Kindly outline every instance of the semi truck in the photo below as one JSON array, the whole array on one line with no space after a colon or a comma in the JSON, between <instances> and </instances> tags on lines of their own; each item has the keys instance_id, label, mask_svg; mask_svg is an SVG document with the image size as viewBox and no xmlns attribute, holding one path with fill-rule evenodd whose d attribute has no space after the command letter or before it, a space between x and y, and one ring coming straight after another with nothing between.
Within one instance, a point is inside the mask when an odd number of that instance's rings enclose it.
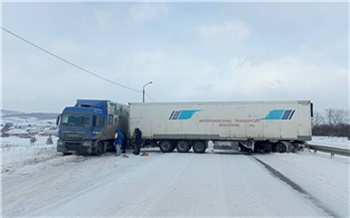
<instances>
[{"instance_id":1,"label":"semi truck","mask_svg":"<svg viewBox=\"0 0 350 218\"><path fill-rule=\"evenodd\" d=\"M56 122L59 128L58 132L57 151L63 153L64 155L73 153L82 154L91 154L100 155L107 151L115 149L113 145L115 131L118 128L126 135L128 131L128 118L129 109L128 105L118 103L107 100L90 100L78 99L74 106L65 107L63 111L58 117Z\"/></svg>"},{"instance_id":2,"label":"semi truck","mask_svg":"<svg viewBox=\"0 0 350 218\"><path fill-rule=\"evenodd\" d=\"M125 105L107 100L78 100L74 106L66 107L58 117L57 124L59 126L57 146L57 151L65 154L76 153L101 155L103 153L114 149L113 143L115 131L118 127L122 131L126 139L123 143L130 145L131 139L135 129L139 128L142 132L142 139L145 145L158 146L162 152L170 152L176 150L182 153L187 152L191 149L196 153L204 153L209 143L230 142L237 144L240 150L245 152L258 151L269 152L274 151L282 153L302 148L306 141L311 140L311 122L313 106L309 100L289 101L214 102L142 103L131 103Z\"/></svg>"},{"instance_id":3,"label":"semi truck","mask_svg":"<svg viewBox=\"0 0 350 218\"><path fill-rule=\"evenodd\" d=\"M160 147L161 152L170 152L176 149L180 153L188 152L191 148L195 153L203 153L207 148L209 142L214 142L228 141L237 143L241 151L247 152L252 151L258 151L269 152L274 151L282 153L301 148L306 141L311 140L312 133L311 133L312 103L307 100L302 100L298 101L274 101L230 102L198 102L176 103L129 103L129 133L133 132L135 128L139 128L142 132L142 138L145 143Z\"/></svg>"}]
</instances>

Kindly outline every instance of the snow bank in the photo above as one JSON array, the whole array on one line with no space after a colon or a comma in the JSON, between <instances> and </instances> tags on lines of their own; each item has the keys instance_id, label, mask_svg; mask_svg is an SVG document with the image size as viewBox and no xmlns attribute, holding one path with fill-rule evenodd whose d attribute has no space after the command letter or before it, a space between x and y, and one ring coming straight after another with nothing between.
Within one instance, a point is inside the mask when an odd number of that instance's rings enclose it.
<instances>
[{"instance_id":1,"label":"snow bank","mask_svg":"<svg viewBox=\"0 0 350 218\"><path fill-rule=\"evenodd\" d=\"M11 137L3 138L1 140L2 172L3 173L11 173L18 169L23 168L46 161L47 160L62 156L62 154L57 153L56 148L56 137L52 137L54 143L50 145L45 144L48 137L36 136L37 140L34 144L30 144L30 139L26 138Z\"/></svg>"}]
</instances>

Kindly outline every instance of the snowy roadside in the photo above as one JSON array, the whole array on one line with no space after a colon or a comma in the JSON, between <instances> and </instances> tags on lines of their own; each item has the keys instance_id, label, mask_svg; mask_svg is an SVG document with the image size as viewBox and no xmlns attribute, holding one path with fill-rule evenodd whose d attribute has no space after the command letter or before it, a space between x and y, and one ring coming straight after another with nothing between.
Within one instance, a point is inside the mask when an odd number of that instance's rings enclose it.
<instances>
[{"instance_id":1,"label":"snowy roadside","mask_svg":"<svg viewBox=\"0 0 350 218\"><path fill-rule=\"evenodd\" d=\"M63 165L70 163L78 163L89 159L89 156L73 155L63 156L63 154L57 151L56 142L58 137L52 137L54 143L50 145L45 144L48 137L41 136L37 136L37 140L32 146L28 138L10 137L0 139L1 145L0 152L2 161L1 162L1 176L10 176L13 174L19 174L23 175L32 173L52 167ZM114 155L108 152L97 158L101 159L107 156L112 156ZM154 151L151 148L150 151ZM160 149L154 149L158 151Z\"/></svg>"},{"instance_id":2,"label":"snowy roadside","mask_svg":"<svg viewBox=\"0 0 350 218\"><path fill-rule=\"evenodd\" d=\"M54 137L53 138L54 143L50 145L45 144L48 137L37 136L37 141L31 146L30 140L26 138L10 137L6 138L2 138L1 142L1 146L2 166L1 174L10 174L20 169L27 171L36 170L40 164L44 164L42 167L44 167L45 163L51 161L62 158L62 154L57 153L56 148L55 141L58 139Z\"/></svg>"},{"instance_id":3,"label":"snowy roadside","mask_svg":"<svg viewBox=\"0 0 350 218\"><path fill-rule=\"evenodd\" d=\"M349 217L350 213L350 189L349 185L350 177L350 158L337 155L332 158L329 154L320 152L315 153L305 150L297 153L281 154L272 153L268 154L254 154L254 157L271 167L301 187L310 198L316 199L322 207L329 208L339 217Z\"/></svg>"}]
</instances>

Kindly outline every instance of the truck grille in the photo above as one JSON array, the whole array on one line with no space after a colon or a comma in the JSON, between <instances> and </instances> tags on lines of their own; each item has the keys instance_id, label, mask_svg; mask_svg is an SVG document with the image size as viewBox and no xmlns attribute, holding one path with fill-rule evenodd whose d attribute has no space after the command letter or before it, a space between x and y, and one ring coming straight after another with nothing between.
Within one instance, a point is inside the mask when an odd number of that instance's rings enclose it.
<instances>
[{"instance_id":1,"label":"truck grille","mask_svg":"<svg viewBox=\"0 0 350 218\"><path fill-rule=\"evenodd\" d=\"M79 141L83 140L85 133L83 132L63 132L62 137L63 135L63 140L78 141Z\"/></svg>"}]
</instances>

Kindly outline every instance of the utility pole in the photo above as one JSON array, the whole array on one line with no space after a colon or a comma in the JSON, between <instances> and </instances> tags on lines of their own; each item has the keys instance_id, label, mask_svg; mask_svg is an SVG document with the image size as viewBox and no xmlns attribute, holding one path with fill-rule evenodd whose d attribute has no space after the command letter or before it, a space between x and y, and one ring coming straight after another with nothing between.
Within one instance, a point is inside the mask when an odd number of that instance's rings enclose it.
<instances>
[{"instance_id":1,"label":"utility pole","mask_svg":"<svg viewBox=\"0 0 350 218\"><path fill-rule=\"evenodd\" d=\"M152 84L152 81L149 82L143 86L143 104L145 101L145 87L148 85Z\"/></svg>"}]
</instances>

